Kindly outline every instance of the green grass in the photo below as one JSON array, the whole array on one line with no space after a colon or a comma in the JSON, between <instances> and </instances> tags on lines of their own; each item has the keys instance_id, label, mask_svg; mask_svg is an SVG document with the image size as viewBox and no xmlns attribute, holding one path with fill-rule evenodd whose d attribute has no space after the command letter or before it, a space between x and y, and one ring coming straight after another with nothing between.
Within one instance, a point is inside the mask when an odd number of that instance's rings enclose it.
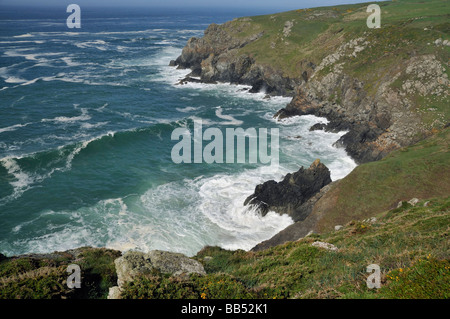
<instances>
[{"instance_id":1,"label":"green grass","mask_svg":"<svg viewBox=\"0 0 450 319\"><path fill-rule=\"evenodd\" d=\"M326 203L327 217L320 221L317 229L324 231L332 230L334 226L345 223L353 219L367 218L397 206L397 202L409 200L414 197L420 199L438 196L447 196L450 192L450 155L448 151L448 145L450 137L450 129L447 128L439 133L419 143L393 152L383 159L379 161L364 164L357 167L326 194L323 199L323 203Z\"/></svg>"},{"instance_id":2,"label":"green grass","mask_svg":"<svg viewBox=\"0 0 450 319\"><path fill-rule=\"evenodd\" d=\"M449 121L448 97L408 95L416 107L410 111L419 113L434 135L418 144L395 151L380 161L361 165L337 184L321 199L327 215L317 224L321 235L315 234L300 240L258 252L230 251L215 247L206 247L194 257L204 264L207 275L171 277L158 273L142 276L124 286L123 298L204 299L245 298L449 298L449 256L450 158L448 150L449 128L437 132L434 123L440 120L439 128ZM432 54L445 66L445 73L449 75L450 48L427 45L438 38L450 40L450 2L446 0L399 0L378 2L382 9L382 29L369 30L365 25L368 15L365 11L369 3L307 9L234 20L225 26L233 37L246 37L264 31L264 36L238 50L253 57L257 63L281 70L285 76L296 78L301 77L306 60L317 64L343 44L362 35L370 44L354 58L342 57L343 72L363 82L367 94L375 94L381 83L404 69L412 56ZM37 298L42 299L65 298L105 298L109 287L116 285L114 259L120 256L120 252L104 249L84 248L76 261L64 255L59 258L4 258L0 254L0 298ZM70 263L79 264L82 270L82 289L72 291L66 287L67 267ZM382 268L382 288L373 290L366 287L366 266L376 263ZM340 249L336 252L311 246L317 240L333 244ZM390 85L393 90L400 90L407 75L403 73ZM343 94L338 87L327 99L340 102ZM289 36L282 35L286 21L295 21ZM414 197L422 199L415 207L405 202ZM317 76L324 76L332 70L332 66L323 69ZM363 219L374 216L378 218L374 224ZM333 231L336 224L346 225L340 231ZM399 201L404 201L400 208L396 208Z\"/></svg>"},{"instance_id":3,"label":"green grass","mask_svg":"<svg viewBox=\"0 0 450 319\"><path fill-rule=\"evenodd\" d=\"M365 23L369 15L366 10L369 3L313 8L252 17L236 19L225 27L226 31L234 37L245 37L264 32L261 38L239 49L238 53L251 56L257 64L272 68L286 77L300 79L304 71L312 72L307 66L309 62L319 65L325 57L333 53L342 45L354 39L363 37L369 43L356 57L350 56L353 49L348 49L345 56L340 58L338 63L344 63L342 72L363 83L365 91L369 97L375 97L380 86L404 71L413 57L432 54L445 69L445 73L450 77L448 62L450 58L450 47L433 45L436 39L450 40L450 1L441 0L419 1L415 0L376 2L381 8L381 29L369 29ZM412 103L411 111L416 113L421 117L425 129L441 128L450 121L449 97L444 94L438 98L430 94L424 97L415 95L406 96ZM316 73L315 79L319 80L333 70L334 63ZM295 22L288 37L282 34L286 21ZM403 78L401 74L399 79L390 87L400 92ZM339 86L333 93L323 98L331 101L339 96ZM336 98L335 102L341 104L342 100Z\"/></svg>"},{"instance_id":4,"label":"green grass","mask_svg":"<svg viewBox=\"0 0 450 319\"><path fill-rule=\"evenodd\" d=\"M23 257L5 258L0 261L0 299L68 299L72 298L83 299L99 299L106 298L109 288L116 285L117 279L114 263L114 260L120 256L120 252L106 249L86 248L82 248L80 253L76 260L72 260L67 254L61 253L61 257L53 258ZM67 286L67 279L69 275L67 272L67 266L73 263L79 265L81 269L81 289L69 289Z\"/></svg>"},{"instance_id":5,"label":"green grass","mask_svg":"<svg viewBox=\"0 0 450 319\"><path fill-rule=\"evenodd\" d=\"M295 242L291 242L259 252L231 251L215 247L206 247L194 257L204 264L207 276L170 277L156 273L138 278L124 286L122 297L133 299L242 299L302 298L307 299L322 298L353 299L417 299L430 298L437 299L449 297L450 271L448 234L450 197L432 199L418 203L415 207L405 203L402 207L382 213L375 223L360 221L350 222L340 230L319 235L315 234ZM369 275L366 271L367 266L374 263L380 266L382 289L368 289L366 282ZM312 246L312 243L319 240L330 243L338 247L339 251L330 251Z\"/></svg>"},{"instance_id":6,"label":"green grass","mask_svg":"<svg viewBox=\"0 0 450 319\"><path fill-rule=\"evenodd\" d=\"M297 10L269 15L250 17L251 21L240 19L233 21L230 32L235 36L246 36L264 31L264 37L240 49L242 53L246 53L255 58L257 63L269 65L280 69L288 76L299 78L301 61L306 60L319 64L324 57L332 52L341 44L347 41L363 35L368 36L371 41L371 52L376 54L369 53L367 57L357 61L362 64L369 62L372 67L376 69L380 59L380 52L388 51L398 59L408 56L412 45L424 52L428 49L426 44L433 41L437 38L449 39L449 27L450 5L448 1L438 0L422 1L406 0L402 1L392 1L378 2L381 8L382 29L368 29L365 22L370 14L365 11L370 3L366 3L331 7L321 7L303 10ZM288 37L283 35L284 25L288 21L295 22ZM373 74L369 67L366 71L363 67L365 75ZM448 49L442 58L448 58ZM240 25L244 30L236 31ZM424 32L426 26L430 31ZM381 41L375 43L376 38Z\"/></svg>"},{"instance_id":7,"label":"green grass","mask_svg":"<svg viewBox=\"0 0 450 319\"><path fill-rule=\"evenodd\" d=\"M449 276L449 257L448 226L450 222L449 210L450 198L431 200L427 207L423 207L424 201L415 207L408 205L386 213L373 224L362 222L351 222L339 231L314 236L259 252L228 251L215 247L205 249L197 255L198 259L204 262L206 269L214 273L227 273L242 281L252 291L271 288L269 297L290 298L421 298L425 296L432 298L448 298ZM367 276L366 267L372 263L379 264L382 272L382 290L373 290L366 287ZM316 240L332 243L339 248L338 252L330 251L310 246ZM392 281L390 277L395 275L400 269L407 275L399 281ZM415 278L419 278L411 288L406 285ZM239 255L239 263L235 260Z\"/></svg>"}]
</instances>

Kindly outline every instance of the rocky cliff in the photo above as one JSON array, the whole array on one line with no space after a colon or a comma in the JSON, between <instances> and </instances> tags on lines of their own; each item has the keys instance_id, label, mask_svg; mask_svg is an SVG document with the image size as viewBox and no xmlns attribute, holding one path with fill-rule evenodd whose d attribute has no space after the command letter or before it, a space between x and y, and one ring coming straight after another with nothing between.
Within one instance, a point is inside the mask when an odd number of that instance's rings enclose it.
<instances>
[{"instance_id":1,"label":"rocky cliff","mask_svg":"<svg viewBox=\"0 0 450 319\"><path fill-rule=\"evenodd\" d=\"M323 8L305 9L271 15L235 19L222 25L210 25L202 38L192 38L172 65L193 70L190 76L201 77L198 81L210 83L225 82L252 85L250 92L264 92L271 95L292 96L292 101L273 116L278 119L309 114L327 118L330 122L313 126L311 130L343 131L347 132L334 145L346 149L347 153L359 164L374 162L385 158L394 151L413 145L437 133L446 127L450 121L449 95L450 41L448 17L450 5L434 0L424 3L411 0L380 3L383 23L380 29L369 29L366 24L368 5L360 4ZM386 201L372 201L383 193L383 185L391 182L368 167L363 167L344 180L332 183L320 174L316 181L308 180L307 169L286 176L282 182L269 181L256 187L255 193L246 200L245 205L256 205L264 216L269 210L294 217L295 223L269 240L256 246L253 250L260 250L300 238L317 229L320 223L347 222L352 218L387 209L403 197L420 191L422 185L415 181L416 192L400 181L394 183L399 186L396 192L384 197ZM357 192L346 198L347 184L352 190L350 179L358 178L358 188L364 188L366 176L360 174L367 169L379 183L366 190L367 198ZM382 170L391 172L395 180L404 173L418 175L408 169L388 166ZM362 202L350 212L347 203ZM431 186L433 194L441 194ZM424 160L421 154L419 162Z\"/></svg>"},{"instance_id":2,"label":"rocky cliff","mask_svg":"<svg viewBox=\"0 0 450 319\"><path fill-rule=\"evenodd\" d=\"M243 84L252 86L251 93L259 92L262 90L269 94L280 95L293 95L295 88L301 83L300 79L285 76L281 71L268 65L264 65L257 63L251 55L242 53L240 49L258 40L264 36L264 31L254 30L250 22L251 18L229 21L222 25L212 24L206 29L202 38L191 38L183 49L181 55L174 61L170 64L183 68L190 68L192 72L190 76L200 77L202 82L208 83L221 82L227 82L237 84ZM249 35L242 36L249 31Z\"/></svg>"},{"instance_id":3,"label":"rocky cliff","mask_svg":"<svg viewBox=\"0 0 450 319\"><path fill-rule=\"evenodd\" d=\"M221 25L214 24L208 27L203 37L190 39L179 58L171 64L192 69L192 76L199 76L202 82L212 83L217 81L252 85L252 92L264 92L274 95L294 96L292 102L273 116L280 119L291 116L311 114L327 118L330 122L326 126L312 128L348 132L335 144L344 148L359 164L381 159L394 150L417 142L449 122L449 55L448 25L445 21L445 11L423 7L420 15L406 19L394 3L385 3L382 12L388 22L380 29L368 29L366 25L366 6L360 4L351 6L300 10L272 15L236 19ZM435 20L426 19L427 14L438 16Z\"/></svg>"}]
</instances>

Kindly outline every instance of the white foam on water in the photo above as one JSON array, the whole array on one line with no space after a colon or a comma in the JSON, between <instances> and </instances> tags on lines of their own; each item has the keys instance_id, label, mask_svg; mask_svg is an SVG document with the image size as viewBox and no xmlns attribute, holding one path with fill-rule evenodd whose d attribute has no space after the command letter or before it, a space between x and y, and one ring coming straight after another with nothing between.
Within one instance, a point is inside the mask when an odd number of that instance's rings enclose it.
<instances>
[{"instance_id":1,"label":"white foam on water","mask_svg":"<svg viewBox=\"0 0 450 319\"><path fill-rule=\"evenodd\" d=\"M199 110L202 107L197 107L187 106L189 107L180 108L176 108L177 111L184 113L188 113L190 112Z\"/></svg>"},{"instance_id":2,"label":"white foam on water","mask_svg":"<svg viewBox=\"0 0 450 319\"><path fill-rule=\"evenodd\" d=\"M18 250L24 253L30 252L37 253L48 253L54 251L64 251L84 246L89 246L96 247L101 246L95 228L85 220L85 216L76 212L63 212L45 211L33 220L33 224L46 222L44 227L38 231L39 234L33 237L24 239L20 239L8 244L13 247L13 253ZM54 225L53 218L68 220L72 222L70 226L59 223ZM23 223L15 228L18 233L29 224Z\"/></svg>"},{"instance_id":3,"label":"white foam on water","mask_svg":"<svg viewBox=\"0 0 450 319\"><path fill-rule=\"evenodd\" d=\"M326 118L317 117L313 115L296 116L279 120L273 118L270 114L265 114L266 119L277 122L280 128L280 137L284 139L288 142L282 144L281 148L284 154L287 154L290 160L300 159L299 152L305 154L304 158L308 158L312 159L319 158L330 170L332 180L341 179L350 173L357 165L351 157L346 152L344 148L335 147L335 141L348 132L341 132L337 133L327 132L321 130L309 131L310 127L317 123L321 123L325 124L329 122ZM304 162L300 165L309 166L310 163Z\"/></svg>"},{"instance_id":4,"label":"white foam on water","mask_svg":"<svg viewBox=\"0 0 450 319\"><path fill-rule=\"evenodd\" d=\"M271 166L263 166L259 168L247 170L241 173L233 174L221 174L211 177L198 180L192 183L198 188L201 200L198 206L199 210L221 229L222 235L222 240L220 246L227 249L250 249L262 241L266 240L293 223L292 219L286 215L281 216L272 212L263 217L253 209L244 206L243 204L246 198L252 194L256 185L272 179L279 180L287 171L280 166L275 165Z\"/></svg>"},{"instance_id":5,"label":"white foam on water","mask_svg":"<svg viewBox=\"0 0 450 319\"><path fill-rule=\"evenodd\" d=\"M91 117L88 113L88 110L84 108L81 108L81 115L72 117L61 116L53 118L54 119L47 119L45 118L40 121L43 122L53 122L68 123L72 123L80 121L86 121L91 119Z\"/></svg>"},{"instance_id":6,"label":"white foam on water","mask_svg":"<svg viewBox=\"0 0 450 319\"><path fill-rule=\"evenodd\" d=\"M136 238L134 240L139 242L139 249L144 250L159 249L179 252L189 255L193 255L201 249L204 245L217 243L217 233L221 230L208 219L208 218L197 209L199 197L197 190L187 181L183 182L174 182L161 185L150 189L139 197L138 206L142 211L145 218L141 218L142 222L136 224L140 226L146 225L147 230L140 239ZM131 226L135 229L136 225Z\"/></svg>"},{"instance_id":7,"label":"white foam on water","mask_svg":"<svg viewBox=\"0 0 450 319\"><path fill-rule=\"evenodd\" d=\"M99 40L95 40L75 43L73 44L79 48L84 49L89 48L93 48L97 49L101 51L106 51L108 48L108 44L103 40L97 39Z\"/></svg>"},{"instance_id":8,"label":"white foam on water","mask_svg":"<svg viewBox=\"0 0 450 319\"><path fill-rule=\"evenodd\" d=\"M14 131L20 128L25 127L33 123L29 122L31 123L20 124L16 124L8 127L0 128L0 133L12 131Z\"/></svg>"},{"instance_id":9,"label":"white foam on water","mask_svg":"<svg viewBox=\"0 0 450 319\"><path fill-rule=\"evenodd\" d=\"M33 37L34 35L30 33L27 33L25 34L13 36L15 38L22 38Z\"/></svg>"},{"instance_id":10,"label":"white foam on water","mask_svg":"<svg viewBox=\"0 0 450 319\"><path fill-rule=\"evenodd\" d=\"M62 57L61 60L65 62L67 66L73 67L83 65L77 62L74 62L71 57Z\"/></svg>"},{"instance_id":11,"label":"white foam on water","mask_svg":"<svg viewBox=\"0 0 450 319\"><path fill-rule=\"evenodd\" d=\"M53 169L47 174L47 178L49 177L56 171L64 172L70 170L72 167L72 163L76 155L77 155L91 143L95 141L99 140L107 136L113 137L116 133L117 132L110 131L108 132L82 142L69 153L66 158L66 162L65 166L61 168L61 167ZM62 146L58 148L62 156L64 150L64 146Z\"/></svg>"},{"instance_id":12,"label":"white foam on water","mask_svg":"<svg viewBox=\"0 0 450 319\"><path fill-rule=\"evenodd\" d=\"M48 62L49 60L45 58L37 58L40 57L53 57L55 56L67 54L67 52L57 52L35 53L27 53L27 51L31 51L36 49L34 48L21 48L19 49L6 50L3 54L9 57L22 57L26 59L27 60L33 61L37 61L41 63Z\"/></svg>"},{"instance_id":13,"label":"white foam on water","mask_svg":"<svg viewBox=\"0 0 450 319\"><path fill-rule=\"evenodd\" d=\"M37 231L33 229L34 236L8 243L14 253L19 250L24 252L45 253L56 251L63 251L83 246L104 247L121 250L141 249L152 246L148 236L155 231L150 220L144 215L136 213L129 209L126 196L125 198L115 198L102 200L91 206L81 207L72 211L42 211L37 217L14 226L13 231L17 234L27 230L28 225L45 225Z\"/></svg>"},{"instance_id":14,"label":"white foam on water","mask_svg":"<svg viewBox=\"0 0 450 319\"><path fill-rule=\"evenodd\" d=\"M91 129L101 127L110 123L106 121L107 122L100 122L92 124L90 123L82 123L80 127L83 129Z\"/></svg>"},{"instance_id":15,"label":"white foam on water","mask_svg":"<svg viewBox=\"0 0 450 319\"><path fill-rule=\"evenodd\" d=\"M15 158L7 157L0 159L0 164L6 169L8 173L14 177L14 180L9 182L13 188L13 192L8 196L4 198L0 199L0 203L4 202L8 202L17 198L21 196L24 192L28 190L35 181L35 179L21 169Z\"/></svg>"},{"instance_id":16,"label":"white foam on water","mask_svg":"<svg viewBox=\"0 0 450 319\"><path fill-rule=\"evenodd\" d=\"M115 199L100 202L90 209L95 211L97 216L104 218L100 226L103 230L106 226L106 247L122 250L134 249L144 251L155 249L167 250L183 253L191 257L206 245L217 245L229 249L250 249L260 242L269 238L292 223L292 219L287 216L281 216L272 212L263 217L254 211L243 206L243 202L253 191L255 185L271 178L281 178L286 170L270 167L262 167L257 169L229 175L224 174L208 177L199 176L195 179L169 183L151 188L140 196L134 196L133 200ZM106 204L114 206L114 210L109 209Z\"/></svg>"},{"instance_id":17,"label":"white foam on water","mask_svg":"<svg viewBox=\"0 0 450 319\"><path fill-rule=\"evenodd\" d=\"M27 80L13 76L11 76L7 78L4 81L7 83L14 83L14 84L27 82Z\"/></svg>"},{"instance_id":18,"label":"white foam on water","mask_svg":"<svg viewBox=\"0 0 450 319\"><path fill-rule=\"evenodd\" d=\"M235 119L234 117L230 115L226 115L222 114L223 110L220 106L216 108L216 113L215 111L216 116L222 119L227 120L227 122L223 122L220 124L225 125L233 125L238 126L243 124L244 122L240 120Z\"/></svg>"},{"instance_id":19,"label":"white foam on water","mask_svg":"<svg viewBox=\"0 0 450 319\"><path fill-rule=\"evenodd\" d=\"M0 204L7 203L20 197L24 193L36 185L51 177L56 172L65 172L71 170L73 161L76 156L91 143L106 136L114 136L116 133L111 131L93 138L77 143L75 147L68 152L65 145L58 147L59 158L50 164L54 166L59 165L55 167L50 168L45 172L41 173L33 172L35 173L23 171L17 161L22 158L30 157L34 157L38 155L38 153L24 154L20 156L12 157L7 157L0 159L0 164L5 167L9 175L12 175L15 179L9 183L13 188L12 194L0 199ZM53 139L58 138L56 135Z\"/></svg>"}]
</instances>

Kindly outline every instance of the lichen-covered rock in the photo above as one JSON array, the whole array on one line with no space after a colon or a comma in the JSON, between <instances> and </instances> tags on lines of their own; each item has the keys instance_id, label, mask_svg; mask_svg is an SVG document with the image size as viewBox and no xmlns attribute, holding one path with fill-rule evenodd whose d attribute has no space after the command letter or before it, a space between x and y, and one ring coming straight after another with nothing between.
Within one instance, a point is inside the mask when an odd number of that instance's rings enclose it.
<instances>
[{"instance_id":1,"label":"lichen-covered rock","mask_svg":"<svg viewBox=\"0 0 450 319\"><path fill-rule=\"evenodd\" d=\"M135 251L128 251L120 257L115 260L116 273L118 278L117 282L118 286L110 288L109 292L108 299L119 299L121 288L125 283L133 281L136 277L150 273L155 270L165 274L169 274L175 276L183 274L192 274L207 275L201 263L182 254L156 250L146 253Z\"/></svg>"},{"instance_id":2,"label":"lichen-covered rock","mask_svg":"<svg viewBox=\"0 0 450 319\"><path fill-rule=\"evenodd\" d=\"M121 286L125 283L133 280L136 276L150 273L152 270L154 268L150 259L146 254L141 252L129 251L122 256L116 259L114 263L115 263L116 271L118 279L118 285Z\"/></svg>"},{"instance_id":3,"label":"lichen-covered rock","mask_svg":"<svg viewBox=\"0 0 450 319\"><path fill-rule=\"evenodd\" d=\"M193 273L201 275L207 275L201 263L182 254L178 253L167 252L158 250L154 250L149 252L146 256L148 256L151 261L153 267L157 269L162 273L168 273L172 275L178 275L182 273L186 273L190 274Z\"/></svg>"},{"instance_id":4,"label":"lichen-covered rock","mask_svg":"<svg viewBox=\"0 0 450 319\"><path fill-rule=\"evenodd\" d=\"M324 242L318 241L315 242L311 244L311 245L315 247L321 248L332 251L338 251L338 248L332 244Z\"/></svg>"}]
</instances>

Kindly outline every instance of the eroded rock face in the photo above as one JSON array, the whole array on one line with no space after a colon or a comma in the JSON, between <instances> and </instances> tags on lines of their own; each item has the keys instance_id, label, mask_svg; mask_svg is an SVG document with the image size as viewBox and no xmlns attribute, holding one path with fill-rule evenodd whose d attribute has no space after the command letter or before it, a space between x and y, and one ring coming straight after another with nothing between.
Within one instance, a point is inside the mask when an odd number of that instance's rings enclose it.
<instances>
[{"instance_id":1,"label":"eroded rock face","mask_svg":"<svg viewBox=\"0 0 450 319\"><path fill-rule=\"evenodd\" d=\"M413 144L430 134L428 125L422 121L420 113L416 110L425 105L417 105L414 101L414 96L420 96L425 99L431 97L443 99L449 95L449 80L442 63L433 55L414 56L403 63L394 66L390 74L380 79L376 90L369 94L364 87L364 83L355 78L348 75L343 70L343 58L356 57L370 44L363 38L358 38L342 45L338 50L323 59L309 79L298 87L291 103L277 113L275 117L281 119L292 116L301 115L314 115L327 118L330 122L321 128L317 126L312 129L323 129L334 132L341 131L349 131L335 144L345 148L348 154L359 164L374 161L381 159L394 150ZM446 123L438 118L431 124L442 128ZM328 67L329 71L320 73L324 68ZM431 107L427 111L435 111Z\"/></svg>"},{"instance_id":2,"label":"eroded rock face","mask_svg":"<svg viewBox=\"0 0 450 319\"><path fill-rule=\"evenodd\" d=\"M264 217L270 211L274 211L280 214L287 214L295 221L304 219L310 211L309 207L308 200L313 197L325 186L331 182L330 171L320 160L316 160L308 169L301 168L296 172L292 174L287 174L281 182L277 182L272 180L264 183L257 186L254 193L245 200L244 205L251 205L256 207Z\"/></svg>"},{"instance_id":3,"label":"eroded rock face","mask_svg":"<svg viewBox=\"0 0 450 319\"><path fill-rule=\"evenodd\" d=\"M348 70L348 62L357 61L369 49L377 44L377 40L365 33L352 39L344 40L332 48L328 55L313 63L307 55L295 68L297 73L292 73L288 76L277 66L255 61L258 58L242 48L261 40L267 31L256 23L251 23L251 18L242 18L219 25L213 24L208 27L203 37L190 39L179 58L170 64L183 68L188 68L192 70L191 76L199 77L201 81L206 83L227 82L253 86L249 92L264 92L269 95L293 96L293 101L274 116L280 119L292 116L309 114L327 118L329 122L325 127L314 127L331 131L349 131L335 145L345 147L348 154L359 164L379 160L394 150L416 143L431 134L434 128L438 129L446 125L445 112L432 107L437 98L443 104L449 95L449 80L445 70L446 63L434 54L417 55L413 51L408 59L400 59L387 69L372 75L364 74L356 75ZM296 21L284 21L284 25L278 36L282 39L290 37L295 27ZM333 17L337 13L330 11L320 11L309 15L307 19ZM275 37L266 48L270 51L278 45ZM436 45L449 44L438 38ZM434 118L432 122L427 123L428 113ZM270 20L276 20L278 16L271 16Z\"/></svg>"},{"instance_id":4,"label":"eroded rock face","mask_svg":"<svg viewBox=\"0 0 450 319\"><path fill-rule=\"evenodd\" d=\"M245 37L233 36L248 27L248 23L235 24L231 21L222 25L212 24L207 28L202 38L191 38L183 49L181 54L175 61L171 61L170 65L185 69L192 69L191 76L200 77L202 82L207 83L226 82L253 86L249 93L264 92L268 94L279 95L292 96L295 89L302 81L302 79L292 79L283 75L283 73L267 65L262 65L256 64L253 58L246 54L241 53L239 49L261 38L265 32L256 30Z\"/></svg>"}]
</instances>

